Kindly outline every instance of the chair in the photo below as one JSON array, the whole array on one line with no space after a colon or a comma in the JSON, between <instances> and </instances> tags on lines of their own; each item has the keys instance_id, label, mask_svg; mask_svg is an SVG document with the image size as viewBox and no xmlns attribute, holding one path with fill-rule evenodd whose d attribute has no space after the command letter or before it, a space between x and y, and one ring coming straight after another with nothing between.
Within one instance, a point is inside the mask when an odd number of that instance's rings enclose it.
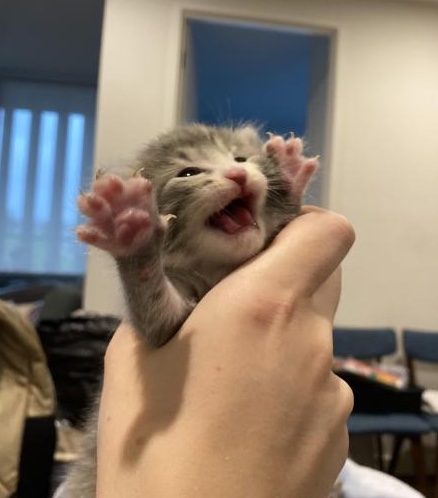
<instances>
[{"instance_id":1,"label":"chair","mask_svg":"<svg viewBox=\"0 0 438 498\"><path fill-rule=\"evenodd\" d=\"M403 347L406 358L410 379L411 385L418 385L416 367L418 361L438 364L438 331L430 331L408 330L406 329L402 331L403 343ZM438 414L424 414L433 430L436 434L437 439L435 449L435 497L438 497Z\"/></svg>"},{"instance_id":2,"label":"chair","mask_svg":"<svg viewBox=\"0 0 438 498\"><path fill-rule=\"evenodd\" d=\"M382 435L390 435L395 437L397 442L397 436L402 436L401 440L408 438L411 442L411 452L418 490L424 490L426 486L426 469L421 437L422 435L431 431L428 421L420 414L391 412L379 414L371 413L357 413L353 412L348 421L348 429L350 434L356 436L371 435L376 437L378 456L378 463L381 470L385 470L389 473L394 473L396 467L398 453L394 447L393 458L386 469L383 463ZM336 327L333 332L334 352L335 357L351 357L361 360L379 360L385 356L393 354L397 351L397 337L395 331L390 328L356 328Z\"/></svg>"}]
</instances>

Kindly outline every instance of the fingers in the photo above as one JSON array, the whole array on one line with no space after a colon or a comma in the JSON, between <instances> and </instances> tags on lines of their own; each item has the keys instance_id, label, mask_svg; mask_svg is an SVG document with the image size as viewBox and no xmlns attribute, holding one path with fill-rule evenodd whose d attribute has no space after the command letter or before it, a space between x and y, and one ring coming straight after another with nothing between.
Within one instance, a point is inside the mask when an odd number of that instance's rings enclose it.
<instances>
[{"instance_id":1,"label":"fingers","mask_svg":"<svg viewBox=\"0 0 438 498\"><path fill-rule=\"evenodd\" d=\"M259 286L263 281L263 287L267 288L280 299L299 295L310 297L334 272L345 257L354 242L355 237L354 232L349 222L342 215L312 207L305 207L302 214L282 230L269 249L254 261L250 266L250 272L247 267L243 270L249 274L244 277L253 280L257 280Z\"/></svg>"}]
</instances>

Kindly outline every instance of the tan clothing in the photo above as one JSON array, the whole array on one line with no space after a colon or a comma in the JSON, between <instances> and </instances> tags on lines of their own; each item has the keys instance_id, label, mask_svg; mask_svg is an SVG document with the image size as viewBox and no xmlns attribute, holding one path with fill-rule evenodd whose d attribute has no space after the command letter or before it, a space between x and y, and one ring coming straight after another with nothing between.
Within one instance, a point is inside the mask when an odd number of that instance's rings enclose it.
<instances>
[{"instance_id":1,"label":"tan clothing","mask_svg":"<svg viewBox=\"0 0 438 498\"><path fill-rule=\"evenodd\" d=\"M22 436L25 419L29 417L50 415L54 413L55 407L55 393L45 356L33 325L11 306L0 300L0 498L9 496L16 489Z\"/></svg>"}]
</instances>

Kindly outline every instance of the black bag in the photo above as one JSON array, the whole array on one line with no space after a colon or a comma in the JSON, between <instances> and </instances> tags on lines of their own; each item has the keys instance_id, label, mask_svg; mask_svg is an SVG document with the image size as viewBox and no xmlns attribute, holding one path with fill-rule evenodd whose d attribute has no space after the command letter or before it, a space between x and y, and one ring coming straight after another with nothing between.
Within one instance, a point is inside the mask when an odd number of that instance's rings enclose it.
<instances>
[{"instance_id":1,"label":"black bag","mask_svg":"<svg viewBox=\"0 0 438 498\"><path fill-rule=\"evenodd\" d=\"M352 390L354 395L354 404L353 413L372 413L376 414L395 413L421 413L422 397L423 389L415 386L400 389L347 371L335 371L336 374L348 383Z\"/></svg>"},{"instance_id":2,"label":"black bag","mask_svg":"<svg viewBox=\"0 0 438 498\"><path fill-rule=\"evenodd\" d=\"M100 387L103 365L103 359L109 340L120 322L119 318L106 315L84 315L80 316L73 316L59 320L42 320L36 326L54 382L58 401L58 417L67 419L74 425L82 424L86 410L92 403Z\"/></svg>"}]
</instances>

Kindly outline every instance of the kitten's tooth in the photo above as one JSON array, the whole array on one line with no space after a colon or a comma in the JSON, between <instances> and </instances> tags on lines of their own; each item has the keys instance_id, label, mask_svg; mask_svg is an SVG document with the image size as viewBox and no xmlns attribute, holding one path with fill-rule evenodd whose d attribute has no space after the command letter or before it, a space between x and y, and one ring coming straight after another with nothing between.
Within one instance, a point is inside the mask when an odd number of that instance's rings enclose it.
<instances>
[{"instance_id":1,"label":"kitten's tooth","mask_svg":"<svg viewBox=\"0 0 438 498\"><path fill-rule=\"evenodd\" d=\"M290 139L294 139L295 137L295 133L291 131L290 133L289 131L290 137Z\"/></svg>"},{"instance_id":2,"label":"kitten's tooth","mask_svg":"<svg viewBox=\"0 0 438 498\"><path fill-rule=\"evenodd\" d=\"M266 135L268 135L269 139L272 139L274 137L274 133L268 131L267 133L266 131Z\"/></svg>"}]
</instances>

